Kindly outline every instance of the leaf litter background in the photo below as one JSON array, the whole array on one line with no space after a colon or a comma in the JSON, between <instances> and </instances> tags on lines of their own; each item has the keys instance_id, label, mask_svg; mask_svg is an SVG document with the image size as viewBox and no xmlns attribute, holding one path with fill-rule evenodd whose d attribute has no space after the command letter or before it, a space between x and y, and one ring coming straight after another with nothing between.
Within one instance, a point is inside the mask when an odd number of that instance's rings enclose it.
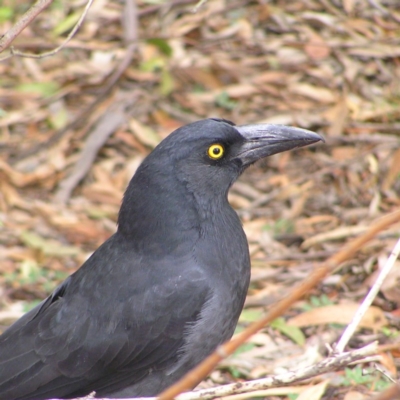
<instances>
[{"instance_id":1,"label":"leaf litter background","mask_svg":"<svg viewBox=\"0 0 400 400\"><path fill-rule=\"evenodd\" d=\"M286 294L312 271L316 263L329 257L353 237L365 231L371 222L400 206L400 5L397 1L317 0L295 1L235 1L209 0L194 14L195 1L137 1L137 10L131 13L133 1L96 0L77 35L59 54L40 60L12 57L0 63L0 323L1 330L50 293L57 284L79 267L96 248L114 232L117 213L125 187L140 162L159 141L180 125L211 116L229 119L238 124L268 122L300 126L324 134L326 144L270 157L248 170L231 190L230 201L242 218L249 241L253 267L251 287L238 329L259 318L270 304ZM258 378L315 363L327 355L325 344L336 342L398 239L400 224L381 234L288 313L256 336L210 375L201 387ZM382 349L380 362L353 368L290 387L272 398L291 399L312 385L330 379L325 393L307 394L305 399L359 399L383 389L389 381L379 370L397 379L400 362L400 351L395 344ZM378 339L381 345L397 343L400 320L400 261L398 262L350 344L353 349ZM85 1L55 1L13 43L18 50L37 53L48 51L61 43L82 13ZM25 1L4 0L0 4L1 33L6 31L27 8ZM110 76L118 69L126 53L127 41L137 38L128 67L106 95L103 90ZM137 19L137 33L128 18L129 14Z\"/></svg>"}]
</instances>

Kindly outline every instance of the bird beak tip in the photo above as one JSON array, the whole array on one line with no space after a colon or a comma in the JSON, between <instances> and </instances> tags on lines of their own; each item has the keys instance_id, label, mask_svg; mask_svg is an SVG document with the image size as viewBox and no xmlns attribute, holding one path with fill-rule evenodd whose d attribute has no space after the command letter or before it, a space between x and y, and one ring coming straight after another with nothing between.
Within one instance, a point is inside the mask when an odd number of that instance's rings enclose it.
<instances>
[{"instance_id":1,"label":"bird beak tip","mask_svg":"<svg viewBox=\"0 0 400 400\"><path fill-rule=\"evenodd\" d=\"M303 129L284 125L264 124L255 124L235 127L243 137L245 141L240 157L244 163L246 165L262 158L275 154L296 148L306 146L320 141L325 143L325 139L317 133Z\"/></svg>"}]
</instances>

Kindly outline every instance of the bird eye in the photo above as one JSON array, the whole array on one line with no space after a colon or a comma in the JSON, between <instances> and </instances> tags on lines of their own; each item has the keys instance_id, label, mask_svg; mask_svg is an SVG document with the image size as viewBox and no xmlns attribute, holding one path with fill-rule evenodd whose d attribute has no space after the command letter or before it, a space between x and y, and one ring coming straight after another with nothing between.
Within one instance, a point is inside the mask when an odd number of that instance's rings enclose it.
<instances>
[{"instance_id":1,"label":"bird eye","mask_svg":"<svg viewBox=\"0 0 400 400\"><path fill-rule=\"evenodd\" d=\"M223 157L224 153L224 147L220 144L212 144L208 149L207 153L210 158L214 160L217 160Z\"/></svg>"}]
</instances>

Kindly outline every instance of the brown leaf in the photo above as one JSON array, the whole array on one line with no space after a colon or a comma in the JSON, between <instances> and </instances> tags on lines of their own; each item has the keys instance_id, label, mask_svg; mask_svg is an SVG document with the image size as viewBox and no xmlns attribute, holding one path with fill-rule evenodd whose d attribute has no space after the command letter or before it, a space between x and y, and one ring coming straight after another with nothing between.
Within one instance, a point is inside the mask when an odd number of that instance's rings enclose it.
<instances>
[{"instance_id":1,"label":"brown leaf","mask_svg":"<svg viewBox=\"0 0 400 400\"><path fill-rule=\"evenodd\" d=\"M292 93L304 96L316 101L320 103L328 103L326 104L333 103L336 99L335 94L330 90L326 88L322 87L317 87L313 85L306 83L297 83L291 85L289 89Z\"/></svg>"},{"instance_id":2,"label":"brown leaf","mask_svg":"<svg viewBox=\"0 0 400 400\"><path fill-rule=\"evenodd\" d=\"M360 305L353 303L342 303L344 304L334 305L316 308L312 310L304 312L294 317L289 319L287 323L298 327L304 327L314 325L323 325L331 323L337 323L345 325L349 324L354 316ZM360 327L368 328L374 331L374 332L387 324L388 322L382 310L377 307L371 306L366 313L360 323Z\"/></svg>"},{"instance_id":3,"label":"brown leaf","mask_svg":"<svg viewBox=\"0 0 400 400\"><path fill-rule=\"evenodd\" d=\"M324 113L325 116L330 123L330 125L327 130L327 136L342 136L345 127L347 122L348 114L348 109L346 100L343 98L338 101L336 105Z\"/></svg>"},{"instance_id":4,"label":"brown leaf","mask_svg":"<svg viewBox=\"0 0 400 400\"><path fill-rule=\"evenodd\" d=\"M385 190L389 190L398 178L400 174L400 148L399 148L392 154L389 170L386 175L382 184L382 190L387 191Z\"/></svg>"},{"instance_id":5,"label":"brown leaf","mask_svg":"<svg viewBox=\"0 0 400 400\"><path fill-rule=\"evenodd\" d=\"M326 58L330 55L330 49L323 38L315 32L310 29L308 31L309 41L304 47L305 52L314 60L322 60Z\"/></svg>"}]
</instances>

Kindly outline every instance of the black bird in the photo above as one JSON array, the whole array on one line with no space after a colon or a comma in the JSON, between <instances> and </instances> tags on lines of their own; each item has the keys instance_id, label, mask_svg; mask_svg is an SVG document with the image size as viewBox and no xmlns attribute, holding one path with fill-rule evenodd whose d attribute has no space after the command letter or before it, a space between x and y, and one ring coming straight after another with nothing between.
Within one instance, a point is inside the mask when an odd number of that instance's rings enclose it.
<instances>
[{"instance_id":1,"label":"black bird","mask_svg":"<svg viewBox=\"0 0 400 400\"><path fill-rule=\"evenodd\" d=\"M17 321L0 336L0 400L26 399L73 398L96 392L96 396L119 398L155 395L176 381L213 351L217 346L231 337L242 309L249 283L250 265L248 246L239 218L227 201L227 191L244 169L260 158L323 140L319 135L302 129L268 124L241 126L219 119L207 119L179 128L159 144L142 163L128 185L119 214L117 232L98 248L88 260L44 301Z\"/></svg>"}]
</instances>

